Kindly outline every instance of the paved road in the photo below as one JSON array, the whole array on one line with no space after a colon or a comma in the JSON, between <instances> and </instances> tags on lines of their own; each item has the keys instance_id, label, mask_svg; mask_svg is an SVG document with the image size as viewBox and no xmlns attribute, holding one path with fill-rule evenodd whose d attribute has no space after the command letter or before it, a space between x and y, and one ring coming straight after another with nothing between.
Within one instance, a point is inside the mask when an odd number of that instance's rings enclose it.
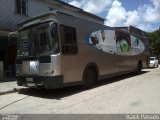
<instances>
[{"instance_id":1,"label":"paved road","mask_svg":"<svg viewBox=\"0 0 160 120\"><path fill-rule=\"evenodd\" d=\"M37 114L70 113L155 113L160 113L160 68L153 69L148 69L144 70L142 74L140 75L131 74L106 80L107 81L100 82L93 88L89 90L84 90L80 87L72 87L56 90L46 90L48 91L41 90L37 90L27 89L22 91L18 93L13 93L5 95L0 96L0 113L6 113L13 114L11 113L20 114L18 113L24 114L28 113Z\"/></svg>"}]
</instances>

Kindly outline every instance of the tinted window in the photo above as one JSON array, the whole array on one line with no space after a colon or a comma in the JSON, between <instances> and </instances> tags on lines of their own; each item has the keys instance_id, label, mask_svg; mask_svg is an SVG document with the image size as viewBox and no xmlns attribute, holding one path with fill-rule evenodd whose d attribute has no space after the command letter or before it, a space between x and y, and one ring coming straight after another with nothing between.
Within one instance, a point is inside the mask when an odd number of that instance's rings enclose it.
<instances>
[{"instance_id":1,"label":"tinted window","mask_svg":"<svg viewBox=\"0 0 160 120\"><path fill-rule=\"evenodd\" d=\"M32 32L34 43L33 43L34 45L33 46L35 47L36 53L43 55L43 54L47 55L45 54L51 54L52 48L52 42L49 37L49 24L45 23L47 24L42 24L32 28Z\"/></svg>"},{"instance_id":2,"label":"tinted window","mask_svg":"<svg viewBox=\"0 0 160 120\"><path fill-rule=\"evenodd\" d=\"M150 60L155 60L155 58L150 58Z\"/></svg>"},{"instance_id":3,"label":"tinted window","mask_svg":"<svg viewBox=\"0 0 160 120\"><path fill-rule=\"evenodd\" d=\"M51 26L51 34L53 46L53 54L59 53L59 44L58 37L57 24L53 23Z\"/></svg>"},{"instance_id":4,"label":"tinted window","mask_svg":"<svg viewBox=\"0 0 160 120\"><path fill-rule=\"evenodd\" d=\"M46 40L47 36L47 33L45 32L41 33L40 34L40 45L43 46L47 44L47 38Z\"/></svg>"},{"instance_id":5,"label":"tinted window","mask_svg":"<svg viewBox=\"0 0 160 120\"><path fill-rule=\"evenodd\" d=\"M72 27L61 25L60 28L61 32L62 46L62 53L65 54L77 54L78 52L77 42L76 33L76 29L73 27Z\"/></svg>"}]
</instances>

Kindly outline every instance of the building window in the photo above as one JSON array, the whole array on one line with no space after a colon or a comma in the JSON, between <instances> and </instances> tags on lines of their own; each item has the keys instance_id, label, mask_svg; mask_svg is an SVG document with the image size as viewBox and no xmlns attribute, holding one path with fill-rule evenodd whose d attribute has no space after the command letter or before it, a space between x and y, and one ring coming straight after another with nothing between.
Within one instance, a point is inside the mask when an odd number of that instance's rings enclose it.
<instances>
[{"instance_id":1,"label":"building window","mask_svg":"<svg viewBox=\"0 0 160 120\"><path fill-rule=\"evenodd\" d=\"M49 11L54 11L55 9L51 7L49 7Z\"/></svg>"},{"instance_id":2,"label":"building window","mask_svg":"<svg viewBox=\"0 0 160 120\"><path fill-rule=\"evenodd\" d=\"M19 14L23 15L27 15L27 6L28 8L27 3L29 1L25 0L16 0L16 13Z\"/></svg>"}]
</instances>

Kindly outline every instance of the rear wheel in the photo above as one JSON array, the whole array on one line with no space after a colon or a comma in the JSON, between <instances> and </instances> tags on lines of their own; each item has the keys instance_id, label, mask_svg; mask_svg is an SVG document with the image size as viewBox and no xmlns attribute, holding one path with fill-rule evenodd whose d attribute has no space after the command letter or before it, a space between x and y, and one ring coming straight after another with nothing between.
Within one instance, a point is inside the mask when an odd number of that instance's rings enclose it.
<instances>
[{"instance_id":1,"label":"rear wheel","mask_svg":"<svg viewBox=\"0 0 160 120\"><path fill-rule=\"evenodd\" d=\"M84 86L85 88L89 88L93 87L93 86L95 83L97 79L97 75L96 70L95 70L91 68L90 68L84 72L84 74L83 79L85 83Z\"/></svg>"},{"instance_id":2,"label":"rear wheel","mask_svg":"<svg viewBox=\"0 0 160 120\"><path fill-rule=\"evenodd\" d=\"M154 64L153 67L154 68L157 66Z\"/></svg>"},{"instance_id":3,"label":"rear wheel","mask_svg":"<svg viewBox=\"0 0 160 120\"><path fill-rule=\"evenodd\" d=\"M142 70L142 63L143 62L139 61L137 67L137 74L140 74Z\"/></svg>"}]
</instances>

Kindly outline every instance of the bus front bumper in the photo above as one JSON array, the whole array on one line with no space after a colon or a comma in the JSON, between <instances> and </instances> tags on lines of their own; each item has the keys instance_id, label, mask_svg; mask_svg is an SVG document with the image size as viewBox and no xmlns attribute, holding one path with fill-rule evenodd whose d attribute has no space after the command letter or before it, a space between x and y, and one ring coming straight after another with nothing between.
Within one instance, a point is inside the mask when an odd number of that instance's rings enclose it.
<instances>
[{"instance_id":1,"label":"bus front bumper","mask_svg":"<svg viewBox=\"0 0 160 120\"><path fill-rule=\"evenodd\" d=\"M20 86L23 86L37 88L41 88L50 89L61 88L63 84L63 76L59 75L61 76L16 76L17 80L17 84Z\"/></svg>"}]
</instances>

